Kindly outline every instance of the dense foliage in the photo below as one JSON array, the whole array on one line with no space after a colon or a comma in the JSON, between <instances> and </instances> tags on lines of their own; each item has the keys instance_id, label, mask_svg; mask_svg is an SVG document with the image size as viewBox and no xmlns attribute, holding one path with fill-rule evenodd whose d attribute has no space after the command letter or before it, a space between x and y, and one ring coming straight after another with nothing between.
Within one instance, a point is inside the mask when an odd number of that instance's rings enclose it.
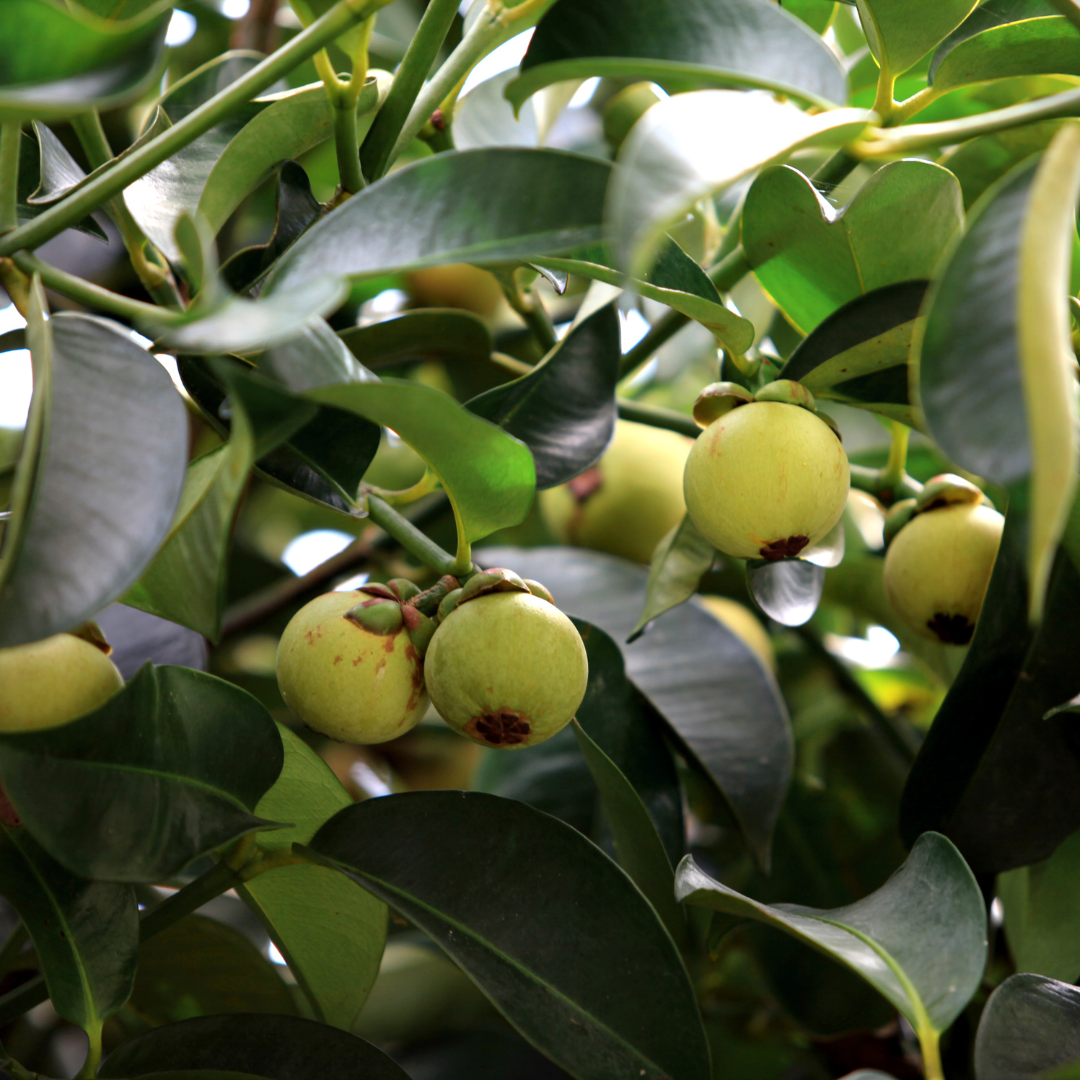
<instances>
[{"instance_id":1,"label":"dense foliage","mask_svg":"<svg viewBox=\"0 0 1080 1080\"><path fill-rule=\"evenodd\" d=\"M0 1077L352 1080L828 1080L1034 1080L1080 1076L1080 529L1074 336L1080 326L1080 1L1026 0L249 0L0 0L0 286L0 664Z\"/></svg>"}]
</instances>

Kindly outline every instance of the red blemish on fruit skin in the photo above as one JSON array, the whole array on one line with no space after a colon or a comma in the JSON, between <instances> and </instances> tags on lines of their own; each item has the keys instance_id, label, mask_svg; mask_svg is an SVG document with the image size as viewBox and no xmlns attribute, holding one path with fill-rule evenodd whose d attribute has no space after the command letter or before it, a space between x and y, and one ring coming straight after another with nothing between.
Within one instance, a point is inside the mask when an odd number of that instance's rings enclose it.
<instances>
[{"instance_id":1,"label":"red blemish on fruit skin","mask_svg":"<svg viewBox=\"0 0 1080 1080\"><path fill-rule=\"evenodd\" d=\"M567 485L575 500L580 504L601 487L603 483L603 477L600 469L594 466L570 480Z\"/></svg>"},{"instance_id":2,"label":"red blemish on fruit skin","mask_svg":"<svg viewBox=\"0 0 1080 1080\"><path fill-rule=\"evenodd\" d=\"M387 662L386 658L381 658L378 662L375 670L376 676L387 666Z\"/></svg>"},{"instance_id":3,"label":"red blemish on fruit skin","mask_svg":"<svg viewBox=\"0 0 1080 1080\"><path fill-rule=\"evenodd\" d=\"M392 634L387 636L383 644L384 651L388 653L393 653L395 649L396 635Z\"/></svg>"},{"instance_id":4,"label":"red blemish on fruit skin","mask_svg":"<svg viewBox=\"0 0 1080 1080\"><path fill-rule=\"evenodd\" d=\"M10 802L2 787L0 787L0 824L8 826L22 826L21 819Z\"/></svg>"},{"instance_id":5,"label":"red blemish on fruit skin","mask_svg":"<svg viewBox=\"0 0 1080 1080\"><path fill-rule=\"evenodd\" d=\"M334 657L333 663L335 666L340 663L344 659L340 654Z\"/></svg>"},{"instance_id":6,"label":"red blemish on fruit skin","mask_svg":"<svg viewBox=\"0 0 1080 1080\"><path fill-rule=\"evenodd\" d=\"M364 656L361 652L352 663L352 665L354 668L364 661Z\"/></svg>"}]
</instances>

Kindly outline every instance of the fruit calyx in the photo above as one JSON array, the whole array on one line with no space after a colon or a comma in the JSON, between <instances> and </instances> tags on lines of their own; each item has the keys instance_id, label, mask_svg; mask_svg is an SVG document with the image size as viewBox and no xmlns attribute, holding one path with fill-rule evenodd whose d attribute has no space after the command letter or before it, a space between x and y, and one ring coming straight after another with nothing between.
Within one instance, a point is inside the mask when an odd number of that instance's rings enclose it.
<instances>
[{"instance_id":1,"label":"fruit calyx","mask_svg":"<svg viewBox=\"0 0 1080 1080\"><path fill-rule=\"evenodd\" d=\"M755 399L754 395L743 387L733 382L717 382L708 385L700 391L693 407L693 418L700 427L705 428L724 415L741 406L752 403Z\"/></svg>"},{"instance_id":2,"label":"fruit calyx","mask_svg":"<svg viewBox=\"0 0 1080 1080\"><path fill-rule=\"evenodd\" d=\"M478 572L468 579L465 585L447 595L440 605L438 615L440 621L445 620L454 609L481 596L504 592L529 593L554 605L552 594L542 584L528 579L524 579L511 570L504 568L493 568Z\"/></svg>"},{"instance_id":3,"label":"fruit calyx","mask_svg":"<svg viewBox=\"0 0 1080 1080\"><path fill-rule=\"evenodd\" d=\"M384 584L375 582L357 591L368 597L346 612L344 616L372 634L387 636L395 634L404 629L418 653L422 658L438 624L431 616L442 599L459 585L456 578L446 575L434 586L422 593L413 582L403 578L392 579Z\"/></svg>"},{"instance_id":4,"label":"fruit calyx","mask_svg":"<svg viewBox=\"0 0 1080 1080\"><path fill-rule=\"evenodd\" d=\"M816 402L812 393L802 384L792 380L784 379L777 379L762 387L754 396L755 402L769 401L794 405L807 409L812 412L817 412Z\"/></svg>"},{"instance_id":5,"label":"fruit calyx","mask_svg":"<svg viewBox=\"0 0 1080 1080\"><path fill-rule=\"evenodd\" d=\"M975 505L984 504L993 509L993 504L976 485L954 474L942 474L929 480L917 497L907 498L895 503L886 511L883 536L886 549L902 528L918 515L957 505Z\"/></svg>"}]
</instances>

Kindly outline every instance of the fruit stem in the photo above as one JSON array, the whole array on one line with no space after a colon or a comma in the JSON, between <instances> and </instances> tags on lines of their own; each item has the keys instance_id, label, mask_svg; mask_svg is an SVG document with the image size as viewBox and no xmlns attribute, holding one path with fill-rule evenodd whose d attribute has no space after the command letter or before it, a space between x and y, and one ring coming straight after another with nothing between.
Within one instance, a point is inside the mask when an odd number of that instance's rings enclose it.
<instances>
[{"instance_id":1,"label":"fruit stem","mask_svg":"<svg viewBox=\"0 0 1080 1080\"><path fill-rule=\"evenodd\" d=\"M558 339L549 316L538 295L531 289L523 288L515 272L497 275L500 284L511 307L521 317L541 348L541 352L545 354L556 346Z\"/></svg>"},{"instance_id":2,"label":"fruit stem","mask_svg":"<svg viewBox=\"0 0 1080 1080\"><path fill-rule=\"evenodd\" d=\"M460 577L459 558L452 556L418 529L413 523L376 495L369 493L367 497L367 508L370 519L392 537L408 552L441 575L454 574ZM462 572L467 574L471 566L471 560L466 542L464 556L470 560ZM459 541L459 557L461 553L461 525L458 521Z\"/></svg>"},{"instance_id":3,"label":"fruit stem","mask_svg":"<svg viewBox=\"0 0 1080 1080\"><path fill-rule=\"evenodd\" d=\"M695 439L702 429L693 418L677 411L658 406L645 404L620 397L616 399L620 418L679 433Z\"/></svg>"},{"instance_id":4,"label":"fruit stem","mask_svg":"<svg viewBox=\"0 0 1080 1080\"><path fill-rule=\"evenodd\" d=\"M22 134L20 121L9 121L0 125L0 233L16 229L18 225L17 207L18 203L17 185Z\"/></svg>"},{"instance_id":5,"label":"fruit stem","mask_svg":"<svg viewBox=\"0 0 1080 1080\"><path fill-rule=\"evenodd\" d=\"M891 443L889 457L885 466L880 475L879 481L883 488L891 488L900 483L904 475L908 447L910 435L910 430L906 425L894 420L891 424Z\"/></svg>"}]
</instances>

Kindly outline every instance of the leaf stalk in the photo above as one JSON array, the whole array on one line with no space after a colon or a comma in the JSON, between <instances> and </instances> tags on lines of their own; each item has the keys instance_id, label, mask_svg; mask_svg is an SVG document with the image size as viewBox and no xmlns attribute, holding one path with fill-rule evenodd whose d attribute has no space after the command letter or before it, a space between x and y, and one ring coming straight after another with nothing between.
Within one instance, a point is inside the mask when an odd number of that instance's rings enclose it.
<instances>
[{"instance_id":1,"label":"leaf stalk","mask_svg":"<svg viewBox=\"0 0 1080 1080\"><path fill-rule=\"evenodd\" d=\"M21 145L21 121L9 121L0 125L0 234L18 228L18 216L17 212L18 198L17 188Z\"/></svg>"}]
</instances>

